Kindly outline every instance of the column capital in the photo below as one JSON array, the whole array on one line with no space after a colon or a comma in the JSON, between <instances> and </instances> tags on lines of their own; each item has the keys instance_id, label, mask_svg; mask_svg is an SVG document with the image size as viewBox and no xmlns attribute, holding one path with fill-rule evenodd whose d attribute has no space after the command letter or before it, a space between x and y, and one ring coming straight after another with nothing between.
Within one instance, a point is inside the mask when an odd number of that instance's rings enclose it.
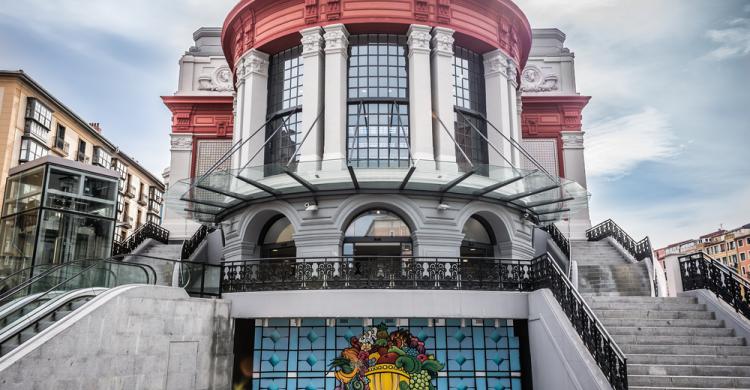
<instances>
[{"instance_id":1,"label":"column capital","mask_svg":"<svg viewBox=\"0 0 750 390\"><path fill-rule=\"evenodd\" d=\"M313 27L301 30L300 33L302 36L301 40L302 48L302 56L316 55L321 53L323 48L323 44L324 40L322 34L324 30L320 27Z\"/></svg>"},{"instance_id":2,"label":"column capital","mask_svg":"<svg viewBox=\"0 0 750 390\"><path fill-rule=\"evenodd\" d=\"M432 45L433 49L432 53L435 55L442 55L453 56L454 54L453 46L455 39L453 38L454 30L448 28L442 27L435 27L432 31Z\"/></svg>"},{"instance_id":3,"label":"column capital","mask_svg":"<svg viewBox=\"0 0 750 390\"><path fill-rule=\"evenodd\" d=\"M484 60L485 76L488 76L500 74L504 77L508 78L509 74L508 75L509 68L508 64L510 59L507 55L500 50L496 49L483 55Z\"/></svg>"},{"instance_id":4,"label":"column capital","mask_svg":"<svg viewBox=\"0 0 750 390\"><path fill-rule=\"evenodd\" d=\"M170 134L170 151L192 151L192 134Z\"/></svg>"},{"instance_id":5,"label":"column capital","mask_svg":"<svg viewBox=\"0 0 750 390\"><path fill-rule=\"evenodd\" d=\"M255 49L251 49L240 58L237 68L237 75L239 80L245 80L251 76L256 75L266 77L268 76L269 55Z\"/></svg>"},{"instance_id":6,"label":"column capital","mask_svg":"<svg viewBox=\"0 0 750 390\"><path fill-rule=\"evenodd\" d=\"M584 149L584 136L585 132L581 131L561 131L560 134L561 134L562 144L563 149Z\"/></svg>"},{"instance_id":7,"label":"column capital","mask_svg":"<svg viewBox=\"0 0 750 390\"><path fill-rule=\"evenodd\" d=\"M407 43L409 47L409 55L411 56L415 53L420 52L428 54L430 51L430 44L431 34L430 36L431 27L423 25L411 24L407 33Z\"/></svg>"},{"instance_id":8,"label":"column capital","mask_svg":"<svg viewBox=\"0 0 750 390\"><path fill-rule=\"evenodd\" d=\"M334 54L338 53L347 56L347 53L349 41L348 40L349 34L346 28L343 24L332 24L324 27L324 31L323 37L325 41L325 47L324 52L327 54Z\"/></svg>"}]
</instances>

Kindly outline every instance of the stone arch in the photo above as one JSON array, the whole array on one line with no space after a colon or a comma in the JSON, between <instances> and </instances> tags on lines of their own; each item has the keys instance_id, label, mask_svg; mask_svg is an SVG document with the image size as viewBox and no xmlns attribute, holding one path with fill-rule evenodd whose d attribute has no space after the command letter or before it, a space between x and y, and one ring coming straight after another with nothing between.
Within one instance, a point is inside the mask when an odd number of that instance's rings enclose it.
<instances>
[{"instance_id":1,"label":"stone arch","mask_svg":"<svg viewBox=\"0 0 750 390\"><path fill-rule=\"evenodd\" d=\"M481 202L471 202L459 211L456 217L456 222L460 230L472 216L476 215L482 218L489 226L495 236L495 255L505 257L512 254L513 243L515 239L514 216L511 211L502 206L492 205Z\"/></svg>"},{"instance_id":2,"label":"stone arch","mask_svg":"<svg viewBox=\"0 0 750 390\"><path fill-rule=\"evenodd\" d=\"M343 234L353 219L362 213L370 209L382 208L391 211L400 217L406 223L413 234L424 226L424 216L416 203L407 197L396 195L389 197L390 201L385 201L383 196L373 195L361 195L351 197L342 202L336 211L332 218L337 229Z\"/></svg>"},{"instance_id":3,"label":"stone arch","mask_svg":"<svg viewBox=\"0 0 750 390\"><path fill-rule=\"evenodd\" d=\"M283 202L271 202L264 204L248 208L242 216L238 238L247 251L252 252L252 256L258 256L258 242L262 233L268 222L279 215L282 215L288 219L296 232L300 231L301 221L297 212L290 204Z\"/></svg>"}]
</instances>

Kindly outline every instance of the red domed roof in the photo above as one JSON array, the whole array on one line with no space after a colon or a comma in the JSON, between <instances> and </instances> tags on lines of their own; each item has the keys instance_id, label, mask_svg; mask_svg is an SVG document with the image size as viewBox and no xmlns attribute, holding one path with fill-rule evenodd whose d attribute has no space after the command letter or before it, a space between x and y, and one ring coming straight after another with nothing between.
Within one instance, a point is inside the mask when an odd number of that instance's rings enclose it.
<instances>
[{"instance_id":1,"label":"red domed roof","mask_svg":"<svg viewBox=\"0 0 750 390\"><path fill-rule=\"evenodd\" d=\"M222 45L226 57L233 70L235 61L252 47L271 54L282 49L299 44L299 31L305 28L343 22L351 33L378 32L406 33L409 24L418 24L447 27L455 30L456 43L482 53L499 48L518 62L520 70L525 65L531 45L531 28L523 12L510 0L385 0L381 1L363 0L241 0L230 12L224 23L222 34Z\"/></svg>"}]
</instances>

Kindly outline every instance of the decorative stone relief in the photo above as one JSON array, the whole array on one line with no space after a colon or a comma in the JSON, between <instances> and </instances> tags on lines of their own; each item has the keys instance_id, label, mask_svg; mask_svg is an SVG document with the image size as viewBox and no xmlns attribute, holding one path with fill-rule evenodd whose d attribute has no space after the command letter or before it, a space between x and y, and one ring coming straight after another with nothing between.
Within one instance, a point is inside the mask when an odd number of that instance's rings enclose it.
<instances>
[{"instance_id":1,"label":"decorative stone relief","mask_svg":"<svg viewBox=\"0 0 750 390\"><path fill-rule=\"evenodd\" d=\"M411 52L418 51L430 51L430 44L431 36L429 32L430 28L426 26L411 25L408 35L407 43Z\"/></svg>"},{"instance_id":2,"label":"decorative stone relief","mask_svg":"<svg viewBox=\"0 0 750 390\"><path fill-rule=\"evenodd\" d=\"M529 66L522 72L521 83L521 90L524 92L547 92L559 90L559 76L554 74L546 74L541 70L535 66Z\"/></svg>"},{"instance_id":3,"label":"decorative stone relief","mask_svg":"<svg viewBox=\"0 0 750 390\"><path fill-rule=\"evenodd\" d=\"M562 141L562 145L564 149L571 148L580 149L584 148L584 131L562 131L561 134Z\"/></svg>"},{"instance_id":4,"label":"decorative stone relief","mask_svg":"<svg viewBox=\"0 0 750 390\"><path fill-rule=\"evenodd\" d=\"M227 92L233 90L232 85L232 77L230 69L226 66L221 66L215 70L211 75L205 74L198 77L199 84L198 89L205 91Z\"/></svg>"},{"instance_id":5,"label":"decorative stone relief","mask_svg":"<svg viewBox=\"0 0 750 390\"><path fill-rule=\"evenodd\" d=\"M238 78L247 79L250 75L255 74L262 76L268 76L268 55L256 50L250 50L241 60L237 68L237 72Z\"/></svg>"},{"instance_id":6,"label":"decorative stone relief","mask_svg":"<svg viewBox=\"0 0 750 390\"><path fill-rule=\"evenodd\" d=\"M497 50L491 52L484 55L484 61L485 75L489 75L498 74L498 73L507 78L509 69L508 64L508 59L503 53Z\"/></svg>"},{"instance_id":7,"label":"decorative stone relief","mask_svg":"<svg viewBox=\"0 0 750 390\"><path fill-rule=\"evenodd\" d=\"M319 27L302 31L302 37L301 41L303 48L302 53L303 55L310 54L315 54L319 53L322 49L323 45L323 38L320 33L321 29Z\"/></svg>"},{"instance_id":8,"label":"decorative stone relief","mask_svg":"<svg viewBox=\"0 0 750 390\"><path fill-rule=\"evenodd\" d=\"M342 51L346 53L349 44L348 39L348 34L345 29L344 25L335 25L331 26L327 26L324 33L323 37L325 41L325 52L331 52Z\"/></svg>"},{"instance_id":9,"label":"decorative stone relief","mask_svg":"<svg viewBox=\"0 0 750 390\"><path fill-rule=\"evenodd\" d=\"M192 151L192 135L185 135L171 134L170 146L172 151Z\"/></svg>"},{"instance_id":10,"label":"decorative stone relief","mask_svg":"<svg viewBox=\"0 0 750 390\"><path fill-rule=\"evenodd\" d=\"M432 39L433 45L433 51L438 54L444 54L453 55L453 47L455 39L454 40L453 35L454 31L449 29L439 27L435 28L435 32Z\"/></svg>"}]
</instances>

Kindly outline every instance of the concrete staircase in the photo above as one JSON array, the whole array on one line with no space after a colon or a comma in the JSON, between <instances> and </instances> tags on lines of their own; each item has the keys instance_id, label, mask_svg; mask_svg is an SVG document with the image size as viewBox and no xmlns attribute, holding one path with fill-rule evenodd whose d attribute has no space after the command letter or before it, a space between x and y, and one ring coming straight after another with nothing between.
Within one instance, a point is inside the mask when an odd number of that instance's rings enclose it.
<instances>
[{"instance_id":1,"label":"concrete staircase","mask_svg":"<svg viewBox=\"0 0 750 390\"><path fill-rule=\"evenodd\" d=\"M174 263L172 262L144 257L142 256L149 256L180 261L181 254L182 243L176 243L164 244L154 240L150 240L147 244L142 247L137 249L133 254L125 257L125 261L148 265L152 267L156 273L157 279L156 285L171 286L174 270Z\"/></svg>"},{"instance_id":2,"label":"concrete staircase","mask_svg":"<svg viewBox=\"0 0 750 390\"><path fill-rule=\"evenodd\" d=\"M598 317L626 355L628 360L629 388L645 390L666 389L703 389L750 388L750 348L744 338L735 336L734 330L724 326L723 321L717 320L713 312L707 311L706 306L689 297L665 298L626 296L605 296L594 294L584 294L585 298Z\"/></svg>"},{"instance_id":3,"label":"concrete staircase","mask_svg":"<svg viewBox=\"0 0 750 390\"><path fill-rule=\"evenodd\" d=\"M595 293L601 295L630 296L651 296L650 280L647 266L645 262L631 262L625 257L607 240L595 241L571 240L571 256L577 263L579 293Z\"/></svg>"}]
</instances>

